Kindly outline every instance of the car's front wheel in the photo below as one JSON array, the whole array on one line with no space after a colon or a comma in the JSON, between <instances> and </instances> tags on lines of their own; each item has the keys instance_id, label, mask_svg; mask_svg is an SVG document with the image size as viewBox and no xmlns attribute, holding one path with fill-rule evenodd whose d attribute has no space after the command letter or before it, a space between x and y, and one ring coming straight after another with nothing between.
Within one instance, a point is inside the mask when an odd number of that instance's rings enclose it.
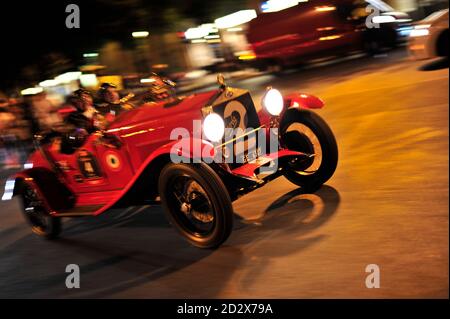
<instances>
[{"instance_id":1,"label":"car's front wheel","mask_svg":"<svg viewBox=\"0 0 450 319\"><path fill-rule=\"evenodd\" d=\"M30 225L33 232L39 236L48 239L54 239L58 237L61 231L61 218L50 216L48 211L45 207L42 196L37 188L30 183L25 181L21 186L21 193L20 193L22 205L22 211L25 218Z\"/></svg>"},{"instance_id":2,"label":"car's front wheel","mask_svg":"<svg viewBox=\"0 0 450 319\"><path fill-rule=\"evenodd\" d=\"M283 146L291 150L309 154L309 158L305 160L304 158L294 159L287 163L284 172L284 176L293 183L304 188L308 191L313 192L328 180L333 174L337 166L338 158L338 147L334 136L331 130L325 121L319 115L307 110L291 112L282 122L280 126L280 135Z\"/></svg>"},{"instance_id":3,"label":"car's front wheel","mask_svg":"<svg viewBox=\"0 0 450 319\"><path fill-rule=\"evenodd\" d=\"M185 238L193 245L202 248L215 248L222 244L229 236L232 230L233 224L233 212L231 200L227 190L220 178L208 165L202 163L196 164L179 164L169 163L162 169L159 179L158 187L162 203L167 215L168 219L181 235Z\"/></svg>"}]
</instances>

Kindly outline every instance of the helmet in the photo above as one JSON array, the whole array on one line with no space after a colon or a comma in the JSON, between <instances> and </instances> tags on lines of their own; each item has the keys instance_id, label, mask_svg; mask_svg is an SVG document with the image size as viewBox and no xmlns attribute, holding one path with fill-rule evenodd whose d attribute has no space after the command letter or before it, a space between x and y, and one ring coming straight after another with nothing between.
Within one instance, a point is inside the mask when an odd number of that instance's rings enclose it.
<instances>
[{"instance_id":1,"label":"helmet","mask_svg":"<svg viewBox=\"0 0 450 319\"><path fill-rule=\"evenodd\" d=\"M81 88L73 92L68 98L68 103L73 105L78 111L82 112L86 111L86 110L89 105L87 104L92 104L92 94L88 91L84 89Z\"/></svg>"},{"instance_id":2,"label":"helmet","mask_svg":"<svg viewBox=\"0 0 450 319\"><path fill-rule=\"evenodd\" d=\"M117 103L121 97L115 92L117 87L115 84L111 83L102 83L98 92L98 97L103 101L110 103ZM113 93L112 91L107 89L114 89L114 90Z\"/></svg>"},{"instance_id":3,"label":"helmet","mask_svg":"<svg viewBox=\"0 0 450 319\"><path fill-rule=\"evenodd\" d=\"M109 88L117 88L117 86L115 84L111 83L104 82L106 83L102 83L100 86L100 90L105 90Z\"/></svg>"}]
</instances>

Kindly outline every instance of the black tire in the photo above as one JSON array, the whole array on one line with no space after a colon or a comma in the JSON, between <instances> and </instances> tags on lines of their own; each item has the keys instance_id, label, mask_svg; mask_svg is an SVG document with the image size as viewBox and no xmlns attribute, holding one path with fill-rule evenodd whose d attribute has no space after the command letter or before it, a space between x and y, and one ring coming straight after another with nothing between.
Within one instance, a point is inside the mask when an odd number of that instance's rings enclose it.
<instances>
[{"instance_id":1,"label":"black tire","mask_svg":"<svg viewBox=\"0 0 450 319\"><path fill-rule=\"evenodd\" d=\"M398 36L396 31L393 27L387 26L382 28L376 29L370 29L366 30L363 39L363 47L364 51L370 55L377 55L382 53L388 50L398 47Z\"/></svg>"},{"instance_id":2,"label":"black tire","mask_svg":"<svg viewBox=\"0 0 450 319\"><path fill-rule=\"evenodd\" d=\"M439 37L437 41L437 46L436 51L438 56L443 57L449 57L449 31L447 30L445 30Z\"/></svg>"},{"instance_id":3,"label":"black tire","mask_svg":"<svg viewBox=\"0 0 450 319\"><path fill-rule=\"evenodd\" d=\"M265 61L265 71L277 77L282 76L284 73L286 69L286 67L285 63L282 62L284 61L277 59L271 59Z\"/></svg>"},{"instance_id":4,"label":"black tire","mask_svg":"<svg viewBox=\"0 0 450 319\"><path fill-rule=\"evenodd\" d=\"M388 49L395 49L397 46L398 48L398 41L399 41L397 32L394 27L386 27L384 31L383 32L383 41L385 45Z\"/></svg>"},{"instance_id":5,"label":"black tire","mask_svg":"<svg viewBox=\"0 0 450 319\"><path fill-rule=\"evenodd\" d=\"M363 49L367 54L371 56L379 54L382 50L382 45L379 36L378 32L375 31L370 29L366 29L363 35L363 39L362 46L363 44Z\"/></svg>"},{"instance_id":6,"label":"black tire","mask_svg":"<svg viewBox=\"0 0 450 319\"><path fill-rule=\"evenodd\" d=\"M320 163L314 163L319 157L310 159L311 162L287 163L284 169L284 175L288 180L310 192L314 192L322 185L331 178L336 169L338 161L338 149L336 140L330 128L322 118L313 112L306 110L293 110L287 112L280 125L280 130L281 142L283 146L289 149L306 153L311 154L315 152L313 143L310 138L306 134L296 131L287 131L292 125L298 123L309 129L315 135L320 146L321 156ZM308 168L315 164L318 167L310 173L306 174Z\"/></svg>"},{"instance_id":7,"label":"black tire","mask_svg":"<svg viewBox=\"0 0 450 319\"><path fill-rule=\"evenodd\" d=\"M45 239L54 239L58 238L61 232L62 228L61 218L57 217L53 217L49 215L49 211L44 207L43 200L39 191L30 183L24 181L21 186L20 194L22 206L22 212L25 219L30 225L33 233Z\"/></svg>"},{"instance_id":8,"label":"black tire","mask_svg":"<svg viewBox=\"0 0 450 319\"><path fill-rule=\"evenodd\" d=\"M162 170L159 178L158 187L161 200L167 217L169 221L184 238L188 240L191 244L200 248L215 248L221 245L229 236L233 227L233 210L231 200L228 191L219 177L209 166L203 163L195 164L179 164L169 163ZM204 221L199 219L204 217Z\"/></svg>"}]
</instances>

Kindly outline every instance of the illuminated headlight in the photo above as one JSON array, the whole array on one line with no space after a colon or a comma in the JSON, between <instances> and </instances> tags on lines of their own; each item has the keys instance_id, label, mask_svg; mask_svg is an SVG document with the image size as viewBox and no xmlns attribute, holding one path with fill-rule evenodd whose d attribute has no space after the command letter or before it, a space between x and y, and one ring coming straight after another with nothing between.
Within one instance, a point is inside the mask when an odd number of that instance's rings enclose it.
<instances>
[{"instance_id":1,"label":"illuminated headlight","mask_svg":"<svg viewBox=\"0 0 450 319\"><path fill-rule=\"evenodd\" d=\"M271 88L266 92L262 99L262 104L264 108L265 108L267 112L274 116L277 116L282 112L283 108L284 102L282 94L277 89L273 89Z\"/></svg>"},{"instance_id":2,"label":"illuminated headlight","mask_svg":"<svg viewBox=\"0 0 450 319\"><path fill-rule=\"evenodd\" d=\"M429 25L418 25L414 27L414 28L410 33L410 37L418 37L425 36L429 35Z\"/></svg>"},{"instance_id":3,"label":"illuminated headlight","mask_svg":"<svg viewBox=\"0 0 450 319\"><path fill-rule=\"evenodd\" d=\"M215 113L211 113L205 117L203 123L203 131L205 135L210 141L215 142L220 141L224 135L225 127L224 121L221 116Z\"/></svg>"}]
</instances>

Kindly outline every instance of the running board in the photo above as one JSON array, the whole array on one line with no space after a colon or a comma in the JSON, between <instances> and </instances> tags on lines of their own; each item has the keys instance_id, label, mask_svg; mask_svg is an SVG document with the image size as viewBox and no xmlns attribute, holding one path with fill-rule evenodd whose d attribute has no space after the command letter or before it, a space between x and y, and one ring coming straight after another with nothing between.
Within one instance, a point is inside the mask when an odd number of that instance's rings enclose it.
<instances>
[{"instance_id":1,"label":"running board","mask_svg":"<svg viewBox=\"0 0 450 319\"><path fill-rule=\"evenodd\" d=\"M55 216L56 217L67 217L88 216L94 216L96 212L106 205L107 204L99 204L101 205L97 205L77 206L75 207L70 209L52 213L51 215Z\"/></svg>"},{"instance_id":2,"label":"running board","mask_svg":"<svg viewBox=\"0 0 450 319\"><path fill-rule=\"evenodd\" d=\"M100 204L98 205L84 205L76 206L76 207L58 212L54 212L50 215L57 217L72 217L93 216L97 216L99 212L103 207L107 205L108 204ZM142 205L160 205L161 203L158 196L158 198L153 200L148 200L142 203Z\"/></svg>"}]
</instances>

